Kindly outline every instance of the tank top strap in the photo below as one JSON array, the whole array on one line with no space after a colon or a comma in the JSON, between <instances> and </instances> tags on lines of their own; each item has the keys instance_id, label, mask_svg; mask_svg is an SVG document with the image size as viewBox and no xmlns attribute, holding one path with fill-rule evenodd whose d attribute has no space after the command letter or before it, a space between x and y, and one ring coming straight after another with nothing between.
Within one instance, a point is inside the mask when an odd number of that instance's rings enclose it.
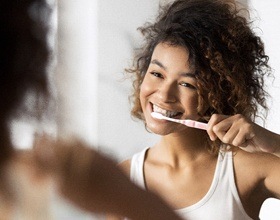
<instances>
[{"instance_id":1,"label":"tank top strap","mask_svg":"<svg viewBox=\"0 0 280 220\"><path fill-rule=\"evenodd\" d=\"M237 188L235 179L234 162L234 154L231 150L227 155L228 171L228 176L231 190L232 194L241 213L249 219L251 219L246 212L243 206L240 198L239 195Z\"/></svg>"},{"instance_id":2,"label":"tank top strap","mask_svg":"<svg viewBox=\"0 0 280 220\"><path fill-rule=\"evenodd\" d=\"M130 178L132 182L133 182L144 189L145 189L144 171L144 161L146 153L149 148L150 147L145 148L145 149L138 153L134 154L131 160L130 174Z\"/></svg>"}]
</instances>

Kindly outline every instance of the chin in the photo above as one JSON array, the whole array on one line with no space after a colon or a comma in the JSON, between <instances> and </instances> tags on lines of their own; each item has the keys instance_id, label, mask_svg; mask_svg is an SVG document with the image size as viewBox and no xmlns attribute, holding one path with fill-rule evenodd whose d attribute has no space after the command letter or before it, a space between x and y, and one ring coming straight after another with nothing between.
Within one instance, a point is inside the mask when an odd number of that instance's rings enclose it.
<instances>
[{"instance_id":1,"label":"chin","mask_svg":"<svg viewBox=\"0 0 280 220\"><path fill-rule=\"evenodd\" d=\"M167 135L173 132L172 131L170 128L170 127L160 126L156 123L149 123L151 124L147 124L147 126L148 130L155 134L163 136Z\"/></svg>"}]
</instances>

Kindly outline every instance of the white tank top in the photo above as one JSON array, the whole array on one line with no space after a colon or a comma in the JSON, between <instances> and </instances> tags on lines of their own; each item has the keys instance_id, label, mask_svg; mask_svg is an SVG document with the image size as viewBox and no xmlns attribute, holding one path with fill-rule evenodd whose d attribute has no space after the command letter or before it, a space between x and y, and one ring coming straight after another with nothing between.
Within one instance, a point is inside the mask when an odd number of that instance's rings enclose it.
<instances>
[{"instance_id":1,"label":"white tank top","mask_svg":"<svg viewBox=\"0 0 280 220\"><path fill-rule=\"evenodd\" d=\"M194 204L190 206L175 210L182 218L190 220L253 220L247 214L244 209L240 200L237 189L235 183L233 167L232 152L220 152L218 158L214 176L212 183L209 190L206 194L201 200ZM132 181L141 187L145 189L145 183L143 171L144 160L148 147L139 153L135 154L132 158L131 162L130 177Z\"/></svg>"}]
</instances>

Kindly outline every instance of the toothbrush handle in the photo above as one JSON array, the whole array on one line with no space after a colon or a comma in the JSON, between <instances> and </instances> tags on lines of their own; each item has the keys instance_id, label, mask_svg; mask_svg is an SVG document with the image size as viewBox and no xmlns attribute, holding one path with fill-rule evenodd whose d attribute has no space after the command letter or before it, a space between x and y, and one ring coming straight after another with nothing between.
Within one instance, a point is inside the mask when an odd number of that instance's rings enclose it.
<instances>
[{"instance_id":1,"label":"toothbrush handle","mask_svg":"<svg viewBox=\"0 0 280 220\"><path fill-rule=\"evenodd\" d=\"M195 122L195 126L193 127L200 129L207 130L207 125L209 124L200 122Z\"/></svg>"},{"instance_id":2,"label":"toothbrush handle","mask_svg":"<svg viewBox=\"0 0 280 220\"><path fill-rule=\"evenodd\" d=\"M186 120L184 124L187 126L199 129L206 130L207 130L207 123L200 122L191 120Z\"/></svg>"}]
</instances>

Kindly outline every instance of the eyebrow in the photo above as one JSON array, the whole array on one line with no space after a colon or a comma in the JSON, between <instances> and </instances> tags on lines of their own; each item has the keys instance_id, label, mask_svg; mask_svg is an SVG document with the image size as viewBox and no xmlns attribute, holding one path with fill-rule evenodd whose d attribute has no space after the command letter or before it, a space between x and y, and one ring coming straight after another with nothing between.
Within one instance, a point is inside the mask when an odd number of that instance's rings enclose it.
<instances>
[{"instance_id":1,"label":"eyebrow","mask_svg":"<svg viewBox=\"0 0 280 220\"><path fill-rule=\"evenodd\" d=\"M151 61L151 63L157 65L166 71L167 69L168 68L161 63L161 62L156 59L155 59ZM188 77L195 78L195 74L194 73L190 73L186 72L188 73L181 73L180 75L184 77Z\"/></svg>"},{"instance_id":2,"label":"eyebrow","mask_svg":"<svg viewBox=\"0 0 280 220\"><path fill-rule=\"evenodd\" d=\"M180 74L181 76L186 77L196 78L194 73L184 73Z\"/></svg>"},{"instance_id":3,"label":"eyebrow","mask_svg":"<svg viewBox=\"0 0 280 220\"><path fill-rule=\"evenodd\" d=\"M167 66L166 68L161 62L156 59L155 59L150 62L153 64L155 64L162 68L162 69L167 70Z\"/></svg>"}]
</instances>

